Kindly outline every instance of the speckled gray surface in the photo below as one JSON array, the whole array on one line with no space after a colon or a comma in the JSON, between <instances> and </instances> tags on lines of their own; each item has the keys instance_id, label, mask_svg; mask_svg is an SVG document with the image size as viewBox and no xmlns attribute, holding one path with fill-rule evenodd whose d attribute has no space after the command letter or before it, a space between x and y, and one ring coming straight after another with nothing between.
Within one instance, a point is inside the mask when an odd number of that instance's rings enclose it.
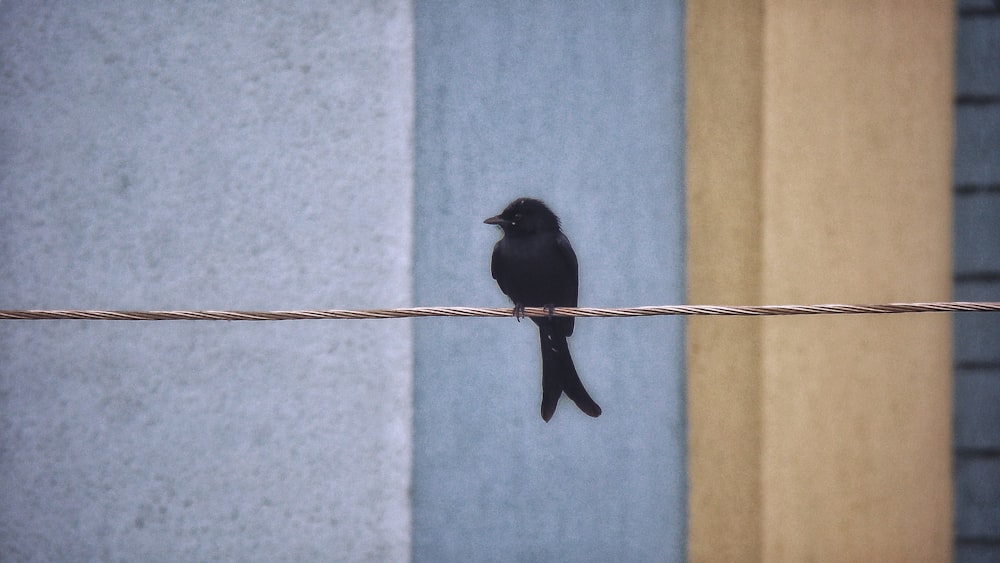
<instances>
[{"instance_id":1,"label":"speckled gray surface","mask_svg":"<svg viewBox=\"0 0 1000 563\"><path fill-rule=\"evenodd\" d=\"M0 17L0 308L245 309L391 307L411 304L413 155L412 11L408 2L309 2L295 3L2 2ZM410 500L412 325L409 321L329 321L264 323L126 322L55 322L0 323L0 560L105 560L406 560L410 552Z\"/></svg>"}]
</instances>

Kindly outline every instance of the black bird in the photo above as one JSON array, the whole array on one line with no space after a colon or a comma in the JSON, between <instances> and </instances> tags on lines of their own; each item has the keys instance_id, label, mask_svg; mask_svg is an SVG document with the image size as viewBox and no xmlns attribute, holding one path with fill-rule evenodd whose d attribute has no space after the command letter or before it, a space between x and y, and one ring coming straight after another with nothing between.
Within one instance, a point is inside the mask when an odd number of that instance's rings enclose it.
<instances>
[{"instance_id":1,"label":"black bird","mask_svg":"<svg viewBox=\"0 0 1000 563\"><path fill-rule=\"evenodd\" d=\"M523 319L525 306L553 308L559 306L576 307L578 302L578 264L576 255L567 237L562 233L558 217L540 200L529 198L519 198L510 203L500 215L488 218L483 222L501 227L504 236L495 244L492 256L491 271L500 288L514 303L514 315L518 320ZM542 391L541 416L546 423L553 415L560 397L563 392L587 415L597 418L603 412L584 387L575 368L566 339L573 333L575 317L550 317L531 317L539 329L542 358Z\"/></svg>"}]
</instances>

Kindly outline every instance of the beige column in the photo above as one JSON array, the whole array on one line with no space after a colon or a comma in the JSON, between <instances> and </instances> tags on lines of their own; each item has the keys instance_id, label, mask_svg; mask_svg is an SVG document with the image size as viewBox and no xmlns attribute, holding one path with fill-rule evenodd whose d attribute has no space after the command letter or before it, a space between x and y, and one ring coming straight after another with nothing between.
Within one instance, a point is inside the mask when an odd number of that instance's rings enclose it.
<instances>
[{"instance_id":1,"label":"beige column","mask_svg":"<svg viewBox=\"0 0 1000 563\"><path fill-rule=\"evenodd\" d=\"M953 3L924 1L720 1L687 4L687 157L689 302L697 304L862 303L947 300L950 296ZM689 556L694 561L949 561L952 551L950 318L940 313L886 316L825 316L748 319L693 318L688 325L689 496Z\"/></svg>"}]
</instances>

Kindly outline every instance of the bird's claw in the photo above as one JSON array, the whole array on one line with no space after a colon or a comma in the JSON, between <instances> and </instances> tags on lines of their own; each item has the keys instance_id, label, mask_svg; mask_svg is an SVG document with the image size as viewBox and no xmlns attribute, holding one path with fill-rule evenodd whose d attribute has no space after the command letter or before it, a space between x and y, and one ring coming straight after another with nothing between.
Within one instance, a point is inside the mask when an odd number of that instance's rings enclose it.
<instances>
[{"instance_id":1,"label":"bird's claw","mask_svg":"<svg viewBox=\"0 0 1000 563\"><path fill-rule=\"evenodd\" d=\"M514 305L513 310L513 315L520 323L520 320L526 317L524 304L519 303ZM542 307L547 310L547 318L550 319L554 318L555 306L552 304L547 304Z\"/></svg>"},{"instance_id":2,"label":"bird's claw","mask_svg":"<svg viewBox=\"0 0 1000 563\"><path fill-rule=\"evenodd\" d=\"M525 317L525 308L524 304L518 303L513 306L513 315L518 322Z\"/></svg>"}]
</instances>

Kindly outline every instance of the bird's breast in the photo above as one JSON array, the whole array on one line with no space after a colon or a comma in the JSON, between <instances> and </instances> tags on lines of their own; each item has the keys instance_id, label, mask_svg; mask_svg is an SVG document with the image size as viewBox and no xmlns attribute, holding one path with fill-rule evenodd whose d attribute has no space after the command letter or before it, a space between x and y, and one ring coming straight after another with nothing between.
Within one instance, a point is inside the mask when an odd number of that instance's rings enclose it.
<instances>
[{"instance_id":1,"label":"bird's breast","mask_svg":"<svg viewBox=\"0 0 1000 563\"><path fill-rule=\"evenodd\" d=\"M566 259L555 242L542 244L543 241L513 239L500 244L497 258L502 260L502 279L498 279L503 290L513 301L529 306L555 305L560 306L575 306L576 273Z\"/></svg>"}]
</instances>

